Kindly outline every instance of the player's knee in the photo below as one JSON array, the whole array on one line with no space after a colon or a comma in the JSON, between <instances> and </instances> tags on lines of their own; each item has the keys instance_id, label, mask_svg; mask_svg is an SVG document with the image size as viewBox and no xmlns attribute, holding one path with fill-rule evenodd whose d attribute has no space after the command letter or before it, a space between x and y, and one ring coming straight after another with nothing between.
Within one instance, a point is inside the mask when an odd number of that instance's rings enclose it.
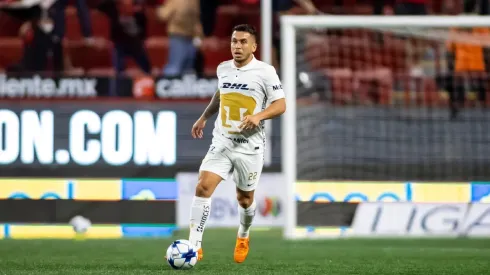
<instances>
[{"instance_id":1,"label":"player's knee","mask_svg":"<svg viewBox=\"0 0 490 275\"><path fill-rule=\"evenodd\" d=\"M211 197L216 187L219 183L220 179L219 176L213 174L211 175L204 173L202 174L201 174L198 180L198 183L196 187L196 196L201 197L207 198Z\"/></svg>"},{"instance_id":2,"label":"player's knee","mask_svg":"<svg viewBox=\"0 0 490 275\"><path fill-rule=\"evenodd\" d=\"M212 189L207 181L199 180L198 184L196 187L196 191L195 195L198 197L208 198L211 197L212 193Z\"/></svg>"},{"instance_id":3,"label":"player's knee","mask_svg":"<svg viewBox=\"0 0 490 275\"><path fill-rule=\"evenodd\" d=\"M237 195L237 199L240 206L245 209L249 208L253 201L253 195L249 194L244 194L238 193Z\"/></svg>"}]
</instances>

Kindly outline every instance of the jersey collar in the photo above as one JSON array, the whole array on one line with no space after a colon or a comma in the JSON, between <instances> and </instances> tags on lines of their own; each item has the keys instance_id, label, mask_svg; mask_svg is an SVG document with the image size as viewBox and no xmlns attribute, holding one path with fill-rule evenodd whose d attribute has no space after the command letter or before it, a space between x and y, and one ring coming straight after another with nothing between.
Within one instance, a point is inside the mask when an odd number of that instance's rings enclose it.
<instances>
[{"instance_id":1,"label":"jersey collar","mask_svg":"<svg viewBox=\"0 0 490 275\"><path fill-rule=\"evenodd\" d=\"M253 54L253 57L251 61L246 65L242 67L239 68L237 67L236 66L233 60L232 60L231 64L232 68L241 70L243 71L251 69L257 64L257 60Z\"/></svg>"}]
</instances>

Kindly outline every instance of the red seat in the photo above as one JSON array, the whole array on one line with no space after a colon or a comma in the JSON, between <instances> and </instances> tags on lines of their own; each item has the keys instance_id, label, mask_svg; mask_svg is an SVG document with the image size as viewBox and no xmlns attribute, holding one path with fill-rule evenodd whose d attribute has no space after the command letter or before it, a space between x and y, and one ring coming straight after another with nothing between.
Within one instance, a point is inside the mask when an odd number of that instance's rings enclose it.
<instances>
[{"instance_id":1,"label":"red seat","mask_svg":"<svg viewBox=\"0 0 490 275\"><path fill-rule=\"evenodd\" d=\"M259 38L260 40L261 27L261 23L260 10L254 9L247 9L249 10L244 10L240 15L235 17L233 22L234 24L233 25L245 24L249 24L255 27L259 34ZM229 37L231 34L231 29L228 35Z\"/></svg>"},{"instance_id":2,"label":"red seat","mask_svg":"<svg viewBox=\"0 0 490 275\"><path fill-rule=\"evenodd\" d=\"M115 70L111 67L102 67L100 68L93 68L87 71L87 75L90 76L100 76L113 77L117 74L115 74Z\"/></svg>"},{"instance_id":3,"label":"red seat","mask_svg":"<svg viewBox=\"0 0 490 275\"><path fill-rule=\"evenodd\" d=\"M203 42L201 48L202 52L204 56L205 67L205 71L210 70L208 71L216 70L217 66L222 62L231 59L230 44L228 39L207 38Z\"/></svg>"},{"instance_id":4,"label":"red seat","mask_svg":"<svg viewBox=\"0 0 490 275\"><path fill-rule=\"evenodd\" d=\"M86 0L86 2L89 8L96 8L99 3L100 3L100 0ZM76 4L75 0L69 0L68 5L71 6L77 6L74 4Z\"/></svg>"},{"instance_id":5,"label":"red seat","mask_svg":"<svg viewBox=\"0 0 490 275\"><path fill-rule=\"evenodd\" d=\"M0 12L0 37L17 37L19 33L19 30L22 24L22 21L20 21L4 13Z\"/></svg>"},{"instance_id":6,"label":"red seat","mask_svg":"<svg viewBox=\"0 0 490 275\"><path fill-rule=\"evenodd\" d=\"M305 51L305 58L310 64L313 69L349 68L355 71L360 70L366 70L385 67L397 73L402 72L407 69L406 58L406 52L403 41L399 41L387 39L381 44L369 39L356 38L350 37L329 35L331 36L311 35L307 37Z\"/></svg>"},{"instance_id":7,"label":"red seat","mask_svg":"<svg viewBox=\"0 0 490 275\"><path fill-rule=\"evenodd\" d=\"M72 63L74 67L80 67L86 70L99 67L112 67L112 44L107 41L106 45L100 48L88 46L82 41L66 41L65 46L66 52L70 58Z\"/></svg>"},{"instance_id":8,"label":"red seat","mask_svg":"<svg viewBox=\"0 0 490 275\"><path fill-rule=\"evenodd\" d=\"M147 52L152 66L152 68L156 68L162 70L167 61L168 53L168 45L169 45L167 37L152 37L148 39L145 43Z\"/></svg>"},{"instance_id":9,"label":"red seat","mask_svg":"<svg viewBox=\"0 0 490 275\"><path fill-rule=\"evenodd\" d=\"M23 43L21 39L17 38L0 38L0 68L6 68L9 66L20 62L23 54Z\"/></svg>"},{"instance_id":10,"label":"red seat","mask_svg":"<svg viewBox=\"0 0 490 275\"><path fill-rule=\"evenodd\" d=\"M235 21L235 17L239 16L240 11L238 7L234 5L226 5L218 7L217 11L217 15L215 27L213 35L219 37L229 37Z\"/></svg>"},{"instance_id":11,"label":"red seat","mask_svg":"<svg viewBox=\"0 0 490 275\"><path fill-rule=\"evenodd\" d=\"M381 67L373 70L363 71L358 71L354 72L355 93L356 93L358 100L361 104L372 103L376 103L386 105L392 102L394 79L392 71L390 69Z\"/></svg>"},{"instance_id":12,"label":"red seat","mask_svg":"<svg viewBox=\"0 0 490 275\"><path fill-rule=\"evenodd\" d=\"M77 77L83 77L85 74L85 70L82 68L69 68L64 70L64 75L68 76Z\"/></svg>"},{"instance_id":13,"label":"red seat","mask_svg":"<svg viewBox=\"0 0 490 275\"><path fill-rule=\"evenodd\" d=\"M218 7L217 12L217 17L214 31L213 35L219 38L229 38L231 35L233 27L240 24L250 24L254 26L260 34L261 27L260 10L255 8L240 7L236 5L227 5Z\"/></svg>"},{"instance_id":14,"label":"red seat","mask_svg":"<svg viewBox=\"0 0 490 275\"><path fill-rule=\"evenodd\" d=\"M148 37L157 36L162 36L167 35L167 27L166 22L162 21L157 17L156 13L156 9L152 8L146 8L145 12L147 19L147 29L146 27Z\"/></svg>"}]
</instances>

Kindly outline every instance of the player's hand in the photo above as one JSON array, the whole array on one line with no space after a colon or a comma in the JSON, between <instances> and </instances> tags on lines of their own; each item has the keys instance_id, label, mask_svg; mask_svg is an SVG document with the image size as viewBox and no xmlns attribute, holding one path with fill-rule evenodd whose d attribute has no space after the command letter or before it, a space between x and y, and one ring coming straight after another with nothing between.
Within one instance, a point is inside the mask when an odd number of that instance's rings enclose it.
<instances>
[{"instance_id":1,"label":"player's hand","mask_svg":"<svg viewBox=\"0 0 490 275\"><path fill-rule=\"evenodd\" d=\"M253 115L249 115L245 116L238 128L244 130L250 130L255 128L259 126L260 122L259 118Z\"/></svg>"},{"instance_id":2,"label":"player's hand","mask_svg":"<svg viewBox=\"0 0 490 275\"><path fill-rule=\"evenodd\" d=\"M203 129L204 129L206 124L206 120L201 117L195 122L192 128L191 133L193 137L194 138L198 138L202 139L203 135Z\"/></svg>"}]
</instances>

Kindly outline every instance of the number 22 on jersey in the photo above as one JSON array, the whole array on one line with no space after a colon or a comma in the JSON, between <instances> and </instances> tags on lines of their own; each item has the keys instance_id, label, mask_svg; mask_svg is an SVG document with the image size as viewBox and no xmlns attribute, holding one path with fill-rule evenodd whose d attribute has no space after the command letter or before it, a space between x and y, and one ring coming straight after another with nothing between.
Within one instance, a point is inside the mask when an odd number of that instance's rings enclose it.
<instances>
[{"instance_id":1,"label":"number 22 on jersey","mask_svg":"<svg viewBox=\"0 0 490 275\"><path fill-rule=\"evenodd\" d=\"M220 109L222 125L225 128L231 128L228 132L230 134L240 134L238 127L245 116L253 114L256 107L256 103L255 98L244 95L240 93L227 93L223 94L220 94L220 98L221 110Z\"/></svg>"}]
</instances>

